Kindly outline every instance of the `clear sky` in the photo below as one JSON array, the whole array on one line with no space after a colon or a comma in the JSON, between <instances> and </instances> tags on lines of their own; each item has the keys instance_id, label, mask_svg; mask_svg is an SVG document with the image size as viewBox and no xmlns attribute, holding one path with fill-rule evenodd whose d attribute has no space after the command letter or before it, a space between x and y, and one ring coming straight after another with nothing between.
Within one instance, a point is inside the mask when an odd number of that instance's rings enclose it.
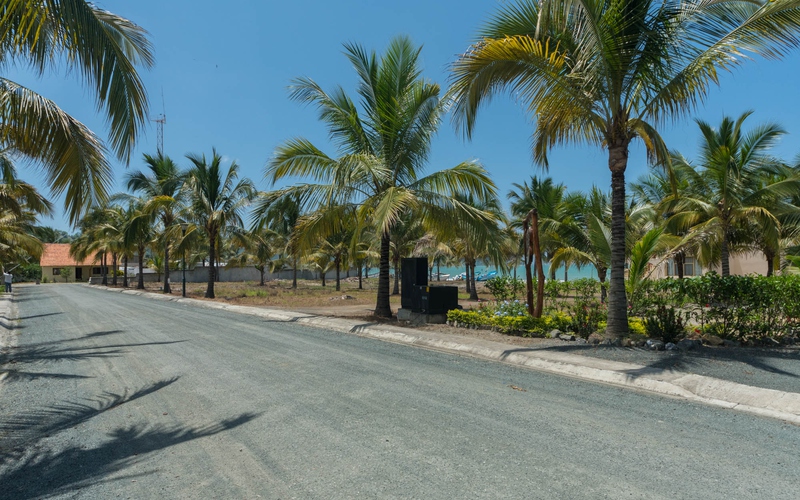
<instances>
[{"instance_id":1,"label":"clear sky","mask_svg":"<svg viewBox=\"0 0 800 500\"><path fill-rule=\"evenodd\" d=\"M291 137L304 136L335 156L314 110L289 100L287 88L292 78L307 75L329 90L338 84L354 95L355 74L342 53L342 43L355 42L382 53L391 37L405 33L423 47L422 56L425 77L447 87L449 66L469 45L478 29L504 1L500 0L405 0L401 2L354 0L263 0L97 0L99 6L127 18L149 30L155 49L156 67L141 74L149 91L153 119L162 112L161 91L166 108L165 152L186 167L185 153L210 153L212 146L228 159L238 161L242 173L264 190L269 188L262 172L276 145ZM472 142L466 142L447 119L434 142L429 169L447 168L467 159L479 159L492 175L504 200L513 183L520 183L543 173L530 160L531 121L520 104L507 97L495 99L479 116ZM745 110L754 109L749 125L775 120L789 132L774 152L788 161L800 151L800 95L796 83L800 74L800 51L779 62L750 61L731 75L723 74L720 87L714 90L695 116L717 125L724 114L737 117ZM39 80L20 68L5 69L5 76L26 85L54 101L105 138L104 120L74 74L56 71ZM573 146L553 150L549 175L573 189L587 190L594 184L606 189L611 186L605 151L595 146ZM689 118L660 128L668 146L694 158L699 138L696 124ZM122 191L125 172L142 168L141 155L156 151L156 127L152 122L127 167L114 159L116 191ZM648 171L642 148L633 147L626 178L631 181ZM21 176L49 194L35 166L21 166ZM69 230L58 200L58 215L42 223Z\"/></svg>"}]
</instances>

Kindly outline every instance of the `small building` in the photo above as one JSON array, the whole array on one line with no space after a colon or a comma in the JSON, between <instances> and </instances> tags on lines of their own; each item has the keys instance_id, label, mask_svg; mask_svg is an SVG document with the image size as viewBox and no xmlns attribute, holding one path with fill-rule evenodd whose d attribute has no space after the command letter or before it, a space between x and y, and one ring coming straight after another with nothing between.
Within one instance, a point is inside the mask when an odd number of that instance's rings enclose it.
<instances>
[{"instance_id":1,"label":"small building","mask_svg":"<svg viewBox=\"0 0 800 500\"><path fill-rule=\"evenodd\" d=\"M762 252L731 253L729 260L730 274L743 276L753 274L766 275L768 269L766 258ZM658 279L678 276L675 260L672 258L654 257L649 262L646 275L652 279ZM688 256L684 258L684 270L683 275L686 277L699 276L711 271L721 274L721 264L709 268L702 268L694 257Z\"/></svg>"},{"instance_id":2,"label":"small building","mask_svg":"<svg viewBox=\"0 0 800 500\"><path fill-rule=\"evenodd\" d=\"M43 281L63 282L68 280L69 281L83 282L88 281L90 277L101 277L103 274L103 267L91 260L87 259L82 262L77 262L69 255L70 244L64 243L46 243L40 261ZM69 269L68 276L62 274L64 269Z\"/></svg>"}]
</instances>

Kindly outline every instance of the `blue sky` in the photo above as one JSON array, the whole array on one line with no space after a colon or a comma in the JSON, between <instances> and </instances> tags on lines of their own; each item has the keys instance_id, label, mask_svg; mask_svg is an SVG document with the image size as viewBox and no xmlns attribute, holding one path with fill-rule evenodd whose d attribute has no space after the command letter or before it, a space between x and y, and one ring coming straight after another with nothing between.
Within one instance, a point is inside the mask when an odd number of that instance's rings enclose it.
<instances>
[{"instance_id":1,"label":"blue sky","mask_svg":"<svg viewBox=\"0 0 800 500\"><path fill-rule=\"evenodd\" d=\"M479 27L505 2L496 0L406 0L402 2L342 0L247 1L175 0L96 1L99 6L126 17L149 30L155 48L156 66L142 75L150 95L152 117L162 112L161 94L163 90L166 111L165 152L186 167L185 153L210 153L212 146L228 159L239 162L242 174L254 180L260 189L269 189L262 172L276 145L291 137L304 136L334 155L324 129L317 120L315 110L289 100L287 86L294 77L310 76L328 90L337 84L354 94L355 75L341 51L344 42L355 42L381 53L391 38L404 33L421 46L425 77L447 87L448 65L468 47ZM789 132L774 152L787 160L800 153L800 94L795 83L800 75L800 51L777 63L754 59L733 73L722 75L720 88L714 90L695 116L717 125L724 114L736 116L749 109L756 111L748 121L749 125L775 120ZM447 119L433 143L430 170L446 168L468 159L479 159L493 176L503 199L511 186L543 173L531 162L530 143L532 123L520 104L506 97L494 100L479 116L472 142L466 142ZM28 86L53 100L104 138L104 120L74 74L58 70L39 80L18 67L5 70L5 76ZM549 175L573 189L587 190L594 184L606 189L611 185L605 152L594 146L571 146L553 150ZM659 128L668 145L693 158L699 138L695 123L690 118ZM153 122L139 144L129 167L114 160L116 190L122 190L125 172L142 168L141 153L156 151L156 130ZM648 170L641 147L633 147L627 174L629 182ZM21 176L48 193L35 166L22 166ZM68 230L59 199L57 216L43 223Z\"/></svg>"}]
</instances>

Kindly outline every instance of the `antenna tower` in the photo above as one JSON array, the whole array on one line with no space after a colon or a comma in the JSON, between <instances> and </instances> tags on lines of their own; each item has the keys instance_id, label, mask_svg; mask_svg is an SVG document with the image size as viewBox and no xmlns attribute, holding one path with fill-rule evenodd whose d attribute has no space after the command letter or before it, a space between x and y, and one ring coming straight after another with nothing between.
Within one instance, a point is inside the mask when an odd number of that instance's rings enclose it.
<instances>
[{"instance_id":1,"label":"antenna tower","mask_svg":"<svg viewBox=\"0 0 800 500\"><path fill-rule=\"evenodd\" d=\"M166 116L164 100L163 87L162 90L162 113L158 115L155 119L150 119L157 124L157 152L159 156L163 156L164 148L164 127L166 123Z\"/></svg>"}]
</instances>

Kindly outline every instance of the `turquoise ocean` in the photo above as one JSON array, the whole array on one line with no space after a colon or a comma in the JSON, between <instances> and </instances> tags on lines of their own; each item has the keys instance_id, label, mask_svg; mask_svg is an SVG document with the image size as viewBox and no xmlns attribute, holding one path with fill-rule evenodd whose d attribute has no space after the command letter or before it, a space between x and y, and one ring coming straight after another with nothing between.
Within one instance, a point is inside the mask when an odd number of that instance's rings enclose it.
<instances>
[{"instance_id":1,"label":"turquoise ocean","mask_svg":"<svg viewBox=\"0 0 800 500\"><path fill-rule=\"evenodd\" d=\"M584 278L592 278L597 279L597 272L593 265L579 267L575 266L571 266L567 269L566 276L566 280L572 280ZM465 267L443 267L439 268L442 275L448 274L452 277L465 272ZM476 277L495 271L498 275L502 274L497 268L478 264L475 269ZM565 274L563 266L555 270L555 279L560 280L565 280ZM516 267L516 277L519 279L525 279L525 273L524 266L521 265ZM543 266L545 276L549 278L549 266L546 262ZM436 279L437 267L433 266L433 272L434 280ZM514 269L510 269L507 274L511 276L514 276Z\"/></svg>"}]
</instances>

